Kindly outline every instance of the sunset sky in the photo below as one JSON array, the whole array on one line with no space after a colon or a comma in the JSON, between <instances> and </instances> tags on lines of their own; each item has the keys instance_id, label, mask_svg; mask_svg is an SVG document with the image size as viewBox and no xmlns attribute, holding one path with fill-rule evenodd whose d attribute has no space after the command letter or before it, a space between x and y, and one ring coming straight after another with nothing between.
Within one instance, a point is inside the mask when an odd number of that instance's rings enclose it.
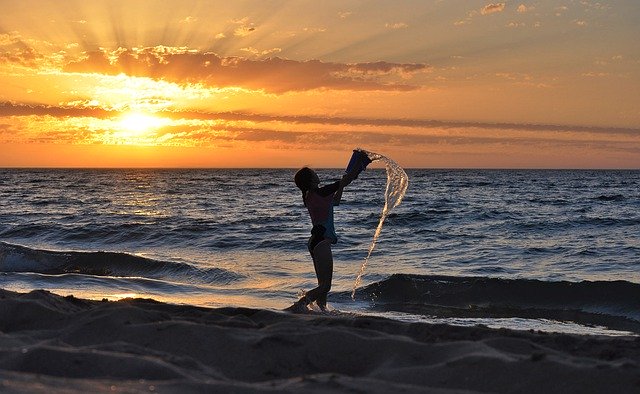
<instances>
[{"instance_id":1,"label":"sunset sky","mask_svg":"<svg viewBox=\"0 0 640 394\"><path fill-rule=\"evenodd\" d=\"M0 167L299 167L340 167L346 164L353 148L360 147L389 156L405 167L490 168L640 168L640 0L586 1L576 0L542 1L284 1L100 0L86 1L0 0Z\"/></svg>"}]
</instances>

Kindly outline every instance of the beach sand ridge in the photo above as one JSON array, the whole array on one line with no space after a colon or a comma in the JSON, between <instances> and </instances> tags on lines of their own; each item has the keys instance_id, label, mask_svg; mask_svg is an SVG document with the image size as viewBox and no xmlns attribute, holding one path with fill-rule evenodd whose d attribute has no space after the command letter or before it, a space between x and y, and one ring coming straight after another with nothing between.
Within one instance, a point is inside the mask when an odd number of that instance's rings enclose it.
<instances>
[{"instance_id":1,"label":"beach sand ridge","mask_svg":"<svg viewBox=\"0 0 640 394\"><path fill-rule=\"evenodd\" d=\"M376 317L347 314L325 315L294 315L277 311L242 308L211 308L166 304L146 299L126 299L115 302L82 300L71 296L63 297L44 291L21 293L0 290L0 392L246 392L419 392L442 393L492 392L507 393L640 393L640 337L603 337L492 329L485 327L459 327L441 324L409 323Z\"/></svg>"}]
</instances>

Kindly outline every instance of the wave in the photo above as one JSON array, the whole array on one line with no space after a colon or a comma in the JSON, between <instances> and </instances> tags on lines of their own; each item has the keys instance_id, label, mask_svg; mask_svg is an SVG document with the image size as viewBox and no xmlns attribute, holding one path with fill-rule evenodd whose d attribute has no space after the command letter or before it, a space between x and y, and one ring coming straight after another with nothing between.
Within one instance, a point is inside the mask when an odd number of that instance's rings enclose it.
<instances>
[{"instance_id":1,"label":"wave","mask_svg":"<svg viewBox=\"0 0 640 394\"><path fill-rule=\"evenodd\" d=\"M626 199L624 195L618 194L613 194L609 195L602 195L598 196L595 200L608 202L609 201L615 201L613 202L623 201Z\"/></svg>"},{"instance_id":2,"label":"wave","mask_svg":"<svg viewBox=\"0 0 640 394\"><path fill-rule=\"evenodd\" d=\"M427 276L404 274L395 274L390 277L358 290L356 298L372 300L372 308L376 310L401 312L440 317L468 317L505 318L512 317L536 319L547 319L559 321L569 321L585 325L596 325L618 330L622 330L640 333L640 284L623 281L590 281L574 282L560 281L556 282L524 279L506 279L478 277ZM339 293L339 297L345 297L349 294Z\"/></svg>"},{"instance_id":3,"label":"wave","mask_svg":"<svg viewBox=\"0 0 640 394\"><path fill-rule=\"evenodd\" d=\"M200 268L184 262L163 261L120 252L108 252L56 251L36 249L23 246L0 242L0 272L9 273L35 273L52 275L79 274L98 276L123 277L137 277L166 280L176 282L207 284L226 284L242 278L240 274L220 268Z\"/></svg>"}]
</instances>

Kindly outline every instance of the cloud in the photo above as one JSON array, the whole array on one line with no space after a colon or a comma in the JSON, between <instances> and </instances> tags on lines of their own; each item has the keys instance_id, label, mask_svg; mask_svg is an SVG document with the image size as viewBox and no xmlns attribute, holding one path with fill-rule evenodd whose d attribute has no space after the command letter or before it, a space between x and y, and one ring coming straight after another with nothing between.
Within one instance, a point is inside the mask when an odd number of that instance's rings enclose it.
<instances>
[{"instance_id":1,"label":"cloud","mask_svg":"<svg viewBox=\"0 0 640 394\"><path fill-rule=\"evenodd\" d=\"M239 57L221 57L212 53L203 53L183 48L159 47L152 47L130 50L121 48L111 51L105 50L89 52L82 59L68 62L62 69L67 72L96 73L116 75L123 73L130 76L147 77L179 83L201 83L214 87L238 87L275 93L318 89L359 90L380 90L399 91L414 90L419 88L406 83L414 74L430 71L429 65L421 64L408 64L381 62L352 64L324 62L318 60L302 61L289 60L276 57L260 60L255 60ZM277 48L268 51L276 52Z\"/></svg>"},{"instance_id":2,"label":"cloud","mask_svg":"<svg viewBox=\"0 0 640 394\"><path fill-rule=\"evenodd\" d=\"M305 129L312 129L314 125L341 126L356 126L382 128L439 129L443 130L454 129L467 129L503 131L570 133L580 133L624 136L637 138L640 134L640 128L607 127L574 125L476 122L458 121L444 121L429 119L343 117L335 117L288 115L277 115L243 112L216 112L165 110L156 112L155 115L173 119L230 122L241 122L303 125ZM102 119L117 117L122 112L95 107L81 106L56 106L8 102L0 102L0 117L25 116L49 116L59 118L82 117L92 117Z\"/></svg>"},{"instance_id":3,"label":"cloud","mask_svg":"<svg viewBox=\"0 0 640 394\"><path fill-rule=\"evenodd\" d=\"M487 15L495 13L504 11L506 4L507 3L494 3L484 6L480 11L482 15Z\"/></svg>"},{"instance_id":4,"label":"cloud","mask_svg":"<svg viewBox=\"0 0 640 394\"><path fill-rule=\"evenodd\" d=\"M198 21L198 17L188 16L187 17L179 21L179 23L188 24L194 23Z\"/></svg>"},{"instance_id":5,"label":"cloud","mask_svg":"<svg viewBox=\"0 0 640 394\"><path fill-rule=\"evenodd\" d=\"M517 28L524 27L527 25L523 22L511 22L507 24L506 27L513 28Z\"/></svg>"},{"instance_id":6,"label":"cloud","mask_svg":"<svg viewBox=\"0 0 640 394\"><path fill-rule=\"evenodd\" d=\"M479 10L473 10L468 12L465 19L458 20L454 22L454 26L462 26L471 24L473 20L479 15L487 15L504 11L505 7L506 7L506 3L492 3L486 5L478 11Z\"/></svg>"},{"instance_id":7,"label":"cloud","mask_svg":"<svg viewBox=\"0 0 640 394\"><path fill-rule=\"evenodd\" d=\"M122 137L118 129L120 112L86 107L68 107L11 103L0 103L0 143L107 144L134 144L156 146L187 146L266 147L272 149L343 149L349 146L385 146L426 152L444 146L473 150L479 148L494 150L508 145L525 151L550 149L575 148L634 154L639 152L639 129L574 126L442 121L418 119L398 119L271 115L255 113L180 111L160 111L153 114L166 120L166 125L149 131L135 140L130 136Z\"/></svg>"},{"instance_id":8,"label":"cloud","mask_svg":"<svg viewBox=\"0 0 640 394\"><path fill-rule=\"evenodd\" d=\"M385 26L387 28L395 30L399 29L403 29L408 28L408 26L407 24L402 22L397 22L399 23L386 23Z\"/></svg>"},{"instance_id":9,"label":"cloud","mask_svg":"<svg viewBox=\"0 0 640 394\"><path fill-rule=\"evenodd\" d=\"M242 17L244 18L233 19L229 21L234 24L245 25L249 23L249 17Z\"/></svg>"},{"instance_id":10,"label":"cloud","mask_svg":"<svg viewBox=\"0 0 640 394\"><path fill-rule=\"evenodd\" d=\"M0 64L4 63L7 64L13 64L32 68L36 68L44 65L48 65L50 59L41 54L32 48L27 47L19 41L20 47L9 50L8 51L0 52Z\"/></svg>"},{"instance_id":11,"label":"cloud","mask_svg":"<svg viewBox=\"0 0 640 394\"><path fill-rule=\"evenodd\" d=\"M279 116L249 113L227 112L223 113L185 112L166 112L167 116L207 119L220 119L230 121L248 120L255 122L279 122L301 124L343 125L375 127L402 127L422 129L450 129L454 128L471 129L524 131L573 132L612 135L623 135L637 137L640 132L639 128L596 127L576 125L535 124L517 123L500 123L480 122L446 121L419 119L352 118L342 117L289 116L283 115Z\"/></svg>"},{"instance_id":12,"label":"cloud","mask_svg":"<svg viewBox=\"0 0 640 394\"><path fill-rule=\"evenodd\" d=\"M1 33L0 36L0 46L9 46L17 43L20 42L21 38L20 34L16 31L12 31L12 32L5 33Z\"/></svg>"},{"instance_id":13,"label":"cloud","mask_svg":"<svg viewBox=\"0 0 640 394\"><path fill-rule=\"evenodd\" d=\"M5 102L0 102L0 117L23 116L49 116L58 118L75 117L85 117L106 118L118 115L118 112L105 110L97 107L73 107L53 106L38 104L32 104Z\"/></svg>"},{"instance_id":14,"label":"cloud","mask_svg":"<svg viewBox=\"0 0 640 394\"><path fill-rule=\"evenodd\" d=\"M249 17L245 17L240 19L231 20L231 23L236 24L240 26L234 30L234 35L238 37L244 37L248 36L256 31L255 25L249 21Z\"/></svg>"},{"instance_id":15,"label":"cloud","mask_svg":"<svg viewBox=\"0 0 640 394\"><path fill-rule=\"evenodd\" d=\"M245 37L253 33L256 29L255 27L251 26L241 26L234 30L234 35L240 37Z\"/></svg>"},{"instance_id":16,"label":"cloud","mask_svg":"<svg viewBox=\"0 0 640 394\"><path fill-rule=\"evenodd\" d=\"M251 47L246 47L248 48L241 48L240 50L244 52L248 53L256 57L262 57L270 55L281 52L283 50L280 48L274 48L266 50L261 51L255 48Z\"/></svg>"},{"instance_id":17,"label":"cloud","mask_svg":"<svg viewBox=\"0 0 640 394\"><path fill-rule=\"evenodd\" d=\"M418 149L430 149L434 146L488 146L509 144L527 149L538 149L542 146L565 147L591 147L596 144L603 149L627 149L631 145L637 151L638 129L524 124L468 122L446 122L434 120L412 119L351 118L300 116L279 116L245 113L188 113L180 112L172 115L179 118L189 117L214 120L231 126L216 126L229 133L220 136L236 143L244 141L267 141L281 149L293 148L298 149L342 149L346 146L379 146ZM213 144L220 134L213 135L205 129L199 129L200 145ZM250 127L239 127L232 125L247 124Z\"/></svg>"},{"instance_id":18,"label":"cloud","mask_svg":"<svg viewBox=\"0 0 640 394\"><path fill-rule=\"evenodd\" d=\"M328 30L324 27L306 27L301 30L307 33L323 33L327 31Z\"/></svg>"}]
</instances>

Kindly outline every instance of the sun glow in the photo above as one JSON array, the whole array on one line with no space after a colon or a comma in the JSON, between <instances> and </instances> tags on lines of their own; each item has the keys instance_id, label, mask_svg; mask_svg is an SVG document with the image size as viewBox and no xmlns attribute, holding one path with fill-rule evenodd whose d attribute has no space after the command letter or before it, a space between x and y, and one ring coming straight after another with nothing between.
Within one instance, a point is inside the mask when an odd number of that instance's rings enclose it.
<instances>
[{"instance_id":1,"label":"sun glow","mask_svg":"<svg viewBox=\"0 0 640 394\"><path fill-rule=\"evenodd\" d=\"M640 168L640 58L637 51L638 1L571 1L571 7L559 7L552 1L536 1L536 7L504 6L505 2L484 2L487 7L471 2L378 2L372 7L350 7L340 2L260 2L260 7L245 2L161 1L101 0L62 7L55 0L2 1L0 28L0 166L206 166L225 167L268 166L297 167L301 161L312 166L340 167L345 153L360 145L402 159L403 166L417 167ZM414 37L437 37L425 41Z\"/></svg>"},{"instance_id":2,"label":"sun glow","mask_svg":"<svg viewBox=\"0 0 640 394\"><path fill-rule=\"evenodd\" d=\"M150 115L142 113L134 113L136 112L123 115L119 122L119 124L123 131L126 131L132 134L138 134L146 132L153 129L156 129L166 124L166 120Z\"/></svg>"},{"instance_id":3,"label":"sun glow","mask_svg":"<svg viewBox=\"0 0 640 394\"><path fill-rule=\"evenodd\" d=\"M125 114L117 121L116 125L117 129L113 134L114 140L121 144L134 145L155 145L156 135L157 130L169 124L171 120L164 118L155 116L151 114L136 112L130 112Z\"/></svg>"}]
</instances>

